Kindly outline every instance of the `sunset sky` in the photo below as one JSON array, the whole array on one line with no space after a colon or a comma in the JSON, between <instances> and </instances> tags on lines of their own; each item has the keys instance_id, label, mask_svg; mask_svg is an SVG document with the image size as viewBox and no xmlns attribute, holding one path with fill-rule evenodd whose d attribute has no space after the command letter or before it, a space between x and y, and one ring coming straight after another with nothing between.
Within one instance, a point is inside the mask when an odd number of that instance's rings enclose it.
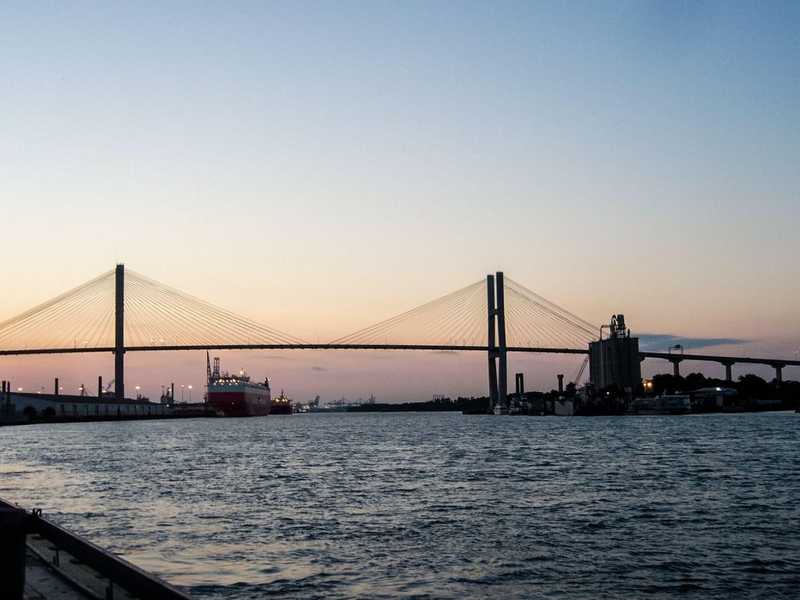
<instances>
[{"instance_id":1,"label":"sunset sky","mask_svg":"<svg viewBox=\"0 0 800 600\"><path fill-rule=\"evenodd\" d=\"M122 263L139 272L309 341L328 341L471 283L496 269L595 324L623 311L635 333L744 340L708 351L796 358L800 347L800 111L800 3L663 2L584 3L435 2L137 3L3 4L0 8L0 95L1 321ZM485 394L485 356L296 352L225 353L222 362L265 376L297 399L378 396L380 400L427 399L433 393ZM1 376L34 390L59 375L72 386L112 375L111 356L0 358ZM204 353L129 355L128 387L139 383L152 396L169 380L202 386ZM553 388L557 371L573 376L581 360L527 357L511 364L528 374L529 387ZM786 369L785 378L800 379L800 369ZM647 362L647 372L670 366Z\"/></svg>"}]
</instances>

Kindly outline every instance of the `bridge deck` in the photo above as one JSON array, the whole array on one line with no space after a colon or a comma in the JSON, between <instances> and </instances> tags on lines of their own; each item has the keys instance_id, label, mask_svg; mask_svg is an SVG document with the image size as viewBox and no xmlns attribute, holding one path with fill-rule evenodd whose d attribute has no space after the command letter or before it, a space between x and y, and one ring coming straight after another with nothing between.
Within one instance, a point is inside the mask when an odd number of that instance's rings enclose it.
<instances>
[{"instance_id":1,"label":"bridge deck","mask_svg":"<svg viewBox=\"0 0 800 600\"><path fill-rule=\"evenodd\" d=\"M299 343L295 344L242 344L130 346L125 348L126 352L154 351L219 350L398 350L472 352L476 351L489 352L489 347L478 345L463 345L389 344L314 344ZM800 366L800 360L792 360L772 358L692 354L673 354L661 352L648 352L644 351L639 353L642 360L652 358L673 361L701 361L733 364L737 363L760 364L771 366ZM71 348L0 350L0 356L21 355L64 354L87 353L114 353L114 347L82 348ZM584 348L564 348L511 346L507 348L507 352L572 355L586 355L590 352Z\"/></svg>"}]
</instances>

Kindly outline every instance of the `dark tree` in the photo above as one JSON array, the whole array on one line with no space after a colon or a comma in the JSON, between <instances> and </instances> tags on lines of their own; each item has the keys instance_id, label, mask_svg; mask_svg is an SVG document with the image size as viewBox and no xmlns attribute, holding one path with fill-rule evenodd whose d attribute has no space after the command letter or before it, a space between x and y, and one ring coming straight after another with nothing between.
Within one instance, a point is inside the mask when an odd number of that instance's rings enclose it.
<instances>
[{"instance_id":1,"label":"dark tree","mask_svg":"<svg viewBox=\"0 0 800 600\"><path fill-rule=\"evenodd\" d=\"M748 374L739 377L737 387L741 396L748 399L764 399L772 396L772 390L770 384L766 382L763 378L753 374Z\"/></svg>"},{"instance_id":2,"label":"dark tree","mask_svg":"<svg viewBox=\"0 0 800 600\"><path fill-rule=\"evenodd\" d=\"M653 393L658 394L680 392L684 391L685 387L685 382L683 377L676 377L672 374L659 374L652 377L653 385Z\"/></svg>"},{"instance_id":3,"label":"dark tree","mask_svg":"<svg viewBox=\"0 0 800 600\"><path fill-rule=\"evenodd\" d=\"M701 373L691 373L685 377L685 388L687 391L696 390L705 387L709 385L708 381L705 376Z\"/></svg>"}]
</instances>

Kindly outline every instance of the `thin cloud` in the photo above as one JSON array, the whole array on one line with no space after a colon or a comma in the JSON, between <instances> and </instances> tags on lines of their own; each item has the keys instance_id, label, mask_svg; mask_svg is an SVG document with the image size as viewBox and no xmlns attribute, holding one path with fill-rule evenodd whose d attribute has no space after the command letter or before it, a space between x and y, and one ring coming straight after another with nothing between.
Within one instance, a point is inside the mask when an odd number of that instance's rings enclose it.
<instances>
[{"instance_id":1,"label":"thin cloud","mask_svg":"<svg viewBox=\"0 0 800 600\"><path fill-rule=\"evenodd\" d=\"M734 345L745 344L752 340L733 338L699 338L685 337L668 334L639 334L640 346L641 350L653 351L666 350L677 345L681 345L685 349L699 349L727 345Z\"/></svg>"},{"instance_id":2,"label":"thin cloud","mask_svg":"<svg viewBox=\"0 0 800 600\"><path fill-rule=\"evenodd\" d=\"M253 353L255 354L249 354L248 357L249 359L258 360L280 360L287 361L296 360L286 355L268 355Z\"/></svg>"}]
</instances>

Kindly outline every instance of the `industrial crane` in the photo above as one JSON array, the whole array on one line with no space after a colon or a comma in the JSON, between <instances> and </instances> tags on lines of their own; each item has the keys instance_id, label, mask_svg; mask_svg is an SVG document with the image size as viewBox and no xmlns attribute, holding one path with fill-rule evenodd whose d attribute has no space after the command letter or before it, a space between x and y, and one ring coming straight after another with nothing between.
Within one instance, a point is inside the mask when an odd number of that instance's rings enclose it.
<instances>
[{"instance_id":1,"label":"industrial crane","mask_svg":"<svg viewBox=\"0 0 800 600\"><path fill-rule=\"evenodd\" d=\"M574 379L574 384L577 386L589 362L589 356L587 355L584 359L579 369L577 374Z\"/></svg>"}]
</instances>

